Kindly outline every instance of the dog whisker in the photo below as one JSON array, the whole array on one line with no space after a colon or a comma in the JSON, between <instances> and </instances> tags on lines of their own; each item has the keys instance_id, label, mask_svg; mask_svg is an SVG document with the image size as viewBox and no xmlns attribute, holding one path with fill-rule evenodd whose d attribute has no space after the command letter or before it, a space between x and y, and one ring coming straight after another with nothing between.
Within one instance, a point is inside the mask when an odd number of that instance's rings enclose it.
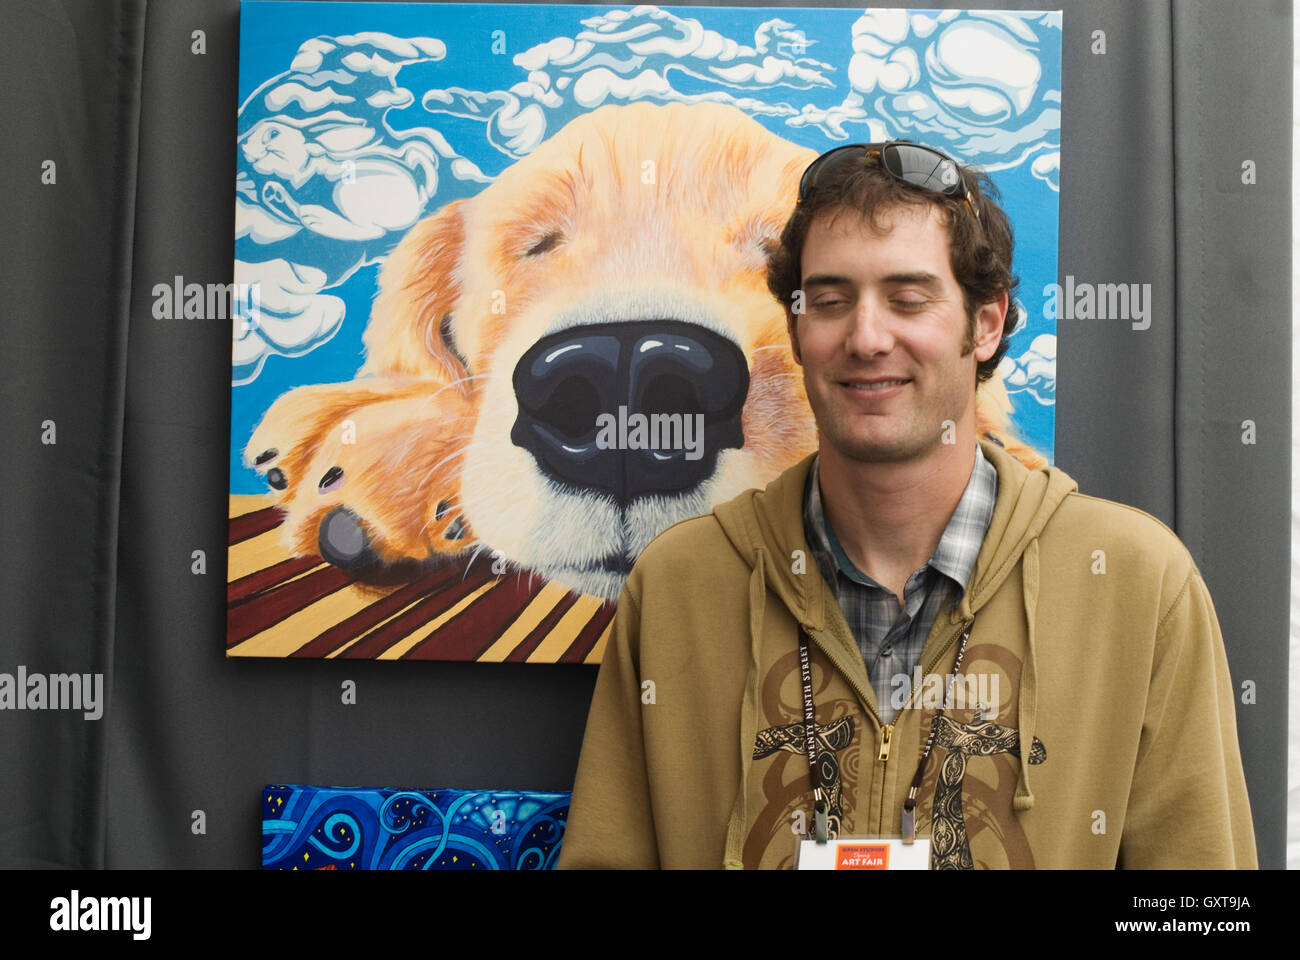
<instances>
[{"instance_id":1,"label":"dog whisker","mask_svg":"<svg viewBox=\"0 0 1300 960\"><path fill-rule=\"evenodd\" d=\"M485 493L495 499L500 498L501 502L509 502L513 494L527 483L529 478L523 477L507 488L494 488ZM459 501L453 499L452 503L459 507L462 514L468 512L483 502L481 498L471 497L463 487L460 491Z\"/></svg>"},{"instance_id":2,"label":"dog whisker","mask_svg":"<svg viewBox=\"0 0 1300 960\"><path fill-rule=\"evenodd\" d=\"M470 441L473 437L473 433L466 434L451 436L439 436L436 441L442 444L449 443L453 441Z\"/></svg>"},{"instance_id":3,"label":"dog whisker","mask_svg":"<svg viewBox=\"0 0 1300 960\"><path fill-rule=\"evenodd\" d=\"M528 478L524 478L509 487L502 489L493 489L485 493L493 498L494 503L487 503L481 498L468 495L464 488L460 492L461 513L472 512L476 506L483 505L491 509L494 505L500 513L500 503L510 503L513 498L513 494L528 482Z\"/></svg>"},{"instance_id":4,"label":"dog whisker","mask_svg":"<svg viewBox=\"0 0 1300 960\"><path fill-rule=\"evenodd\" d=\"M466 446L445 456L430 468L430 473L435 471L444 464L459 457L463 456L472 449L470 446Z\"/></svg>"},{"instance_id":5,"label":"dog whisker","mask_svg":"<svg viewBox=\"0 0 1300 960\"><path fill-rule=\"evenodd\" d=\"M484 550L487 549L487 544L482 544L474 553L466 564L461 577L462 582L466 577L478 555Z\"/></svg>"}]
</instances>

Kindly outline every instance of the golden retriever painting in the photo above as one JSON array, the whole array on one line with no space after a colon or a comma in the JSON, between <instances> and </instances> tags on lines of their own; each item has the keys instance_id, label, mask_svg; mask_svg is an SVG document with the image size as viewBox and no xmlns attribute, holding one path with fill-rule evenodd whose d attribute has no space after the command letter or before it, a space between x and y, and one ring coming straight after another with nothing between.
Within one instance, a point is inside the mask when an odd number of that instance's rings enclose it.
<instances>
[{"instance_id":1,"label":"golden retriever painting","mask_svg":"<svg viewBox=\"0 0 1300 960\"><path fill-rule=\"evenodd\" d=\"M454 200L411 228L384 261L364 338L365 359L353 380L292 388L275 400L243 446L243 462L266 477L267 495L232 497L229 655L598 662L619 590L639 552L665 527L767 482L816 448L815 428L787 335L785 312L766 289L766 259L794 206L800 175L817 153L772 133L740 109L725 104L607 104L572 120L471 197ZM623 414L685 414L694 449L617 449L596 442L598 419ZM997 376L978 392L977 424L1033 468L1046 461L1014 434L1006 392Z\"/></svg>"}]
</instances>

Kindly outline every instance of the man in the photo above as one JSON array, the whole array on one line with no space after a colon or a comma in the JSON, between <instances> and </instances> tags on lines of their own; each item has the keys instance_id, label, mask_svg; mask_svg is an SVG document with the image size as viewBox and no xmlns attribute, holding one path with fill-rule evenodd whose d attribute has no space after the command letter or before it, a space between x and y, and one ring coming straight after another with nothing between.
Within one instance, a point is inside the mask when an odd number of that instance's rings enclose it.
<instances>
[{"instance_id":1,"label":"man","mask_svg":"<svg viewBox=\"0 0 1300 960\"><path fill-rule=\"evenodd\" d=\"M770 262L769 287L786 308L791 344L819 430L819 451L768 484L663 532L640 555L623 593L591 707L560 866L791 868L801 838L928 838L930 867L1256 867L1254 838L1236 734L1233 691L1214 607L1193 559L1171 531L1140 510L1085 496L1059 468L1030 471L995 441L975 436L976 383L992 375L1016 326L1011 229L985 178L920 145L893 143L840 148L820 157L803 175L796 209Z\"/></svg>"}]
</instances>

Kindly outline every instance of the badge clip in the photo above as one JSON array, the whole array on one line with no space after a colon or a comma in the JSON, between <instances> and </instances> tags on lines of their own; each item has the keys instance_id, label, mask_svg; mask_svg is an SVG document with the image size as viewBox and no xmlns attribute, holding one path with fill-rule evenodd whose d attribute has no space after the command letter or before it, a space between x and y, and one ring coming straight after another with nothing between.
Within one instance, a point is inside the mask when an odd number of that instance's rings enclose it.
<instances>
[{"instance_id":1,"label":"badge clip","mask_svg":"<svg viewBox=\"0 0 1300 960\"><path fill-rule=\"evenodd\" d=\"M901 835L902 843L910 845L915 843L916 835L915 796L916 791L913 787L903 805L901 819Z\"/></svg>"},{"instance_id":2,"label":"badge clip","mask_svg":"<svg viewBox=\"0 0 1300 960\"><path fill-rule=\"evenodd\" d=\"M823 799L817 799L814 805L813 824L813 832L815 841L819 844L826 844L829 838L827 805Z\"/></svg>"}]
</instances>

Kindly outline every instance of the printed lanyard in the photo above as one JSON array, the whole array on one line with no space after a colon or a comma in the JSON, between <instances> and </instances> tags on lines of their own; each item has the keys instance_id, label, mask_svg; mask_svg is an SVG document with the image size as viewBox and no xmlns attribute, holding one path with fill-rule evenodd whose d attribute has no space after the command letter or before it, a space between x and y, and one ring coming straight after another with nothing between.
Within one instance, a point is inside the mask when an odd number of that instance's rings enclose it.
<instances>
[{"instance_id":1,"label":"printed lanyard","mask_svg":"<svg viewBox=\"0 0 1300 960\"><path fill-rule=\"evenodd\" d=\"M811 678L809 642L806 632L800 627L799 632L799 652L800 674L803 694L805 749L809 762L814 801L814 816L813 832L816 843L825 843L829 840L828 809L825 786L831 773L819 762ZM951 699L953 684L960 670L970 632L969 625L962 633L961 640L942 704L932 720L924 750L902 808L901 827L902 842L908 844L915 843L915 813L916 797L922 782L935 737L937 723L944 714ZM838 837L838 817L835 830Z\"/></svg>"},{"instance_id":2,"label":"printed lanyard","mask_svg":"<svg viewBox=\"0 0 1300 960\"><path fill-rule=\"evenodd\" d=\"M809 762L814 801L814 837L818 843L826 843L828 839L828 810L823 786L825 778L817 757L815 714L812 693L808 637L801 627L799 631L799 653L800 671L803 695L805 747Z\"/></svg>"}]
</instances>

